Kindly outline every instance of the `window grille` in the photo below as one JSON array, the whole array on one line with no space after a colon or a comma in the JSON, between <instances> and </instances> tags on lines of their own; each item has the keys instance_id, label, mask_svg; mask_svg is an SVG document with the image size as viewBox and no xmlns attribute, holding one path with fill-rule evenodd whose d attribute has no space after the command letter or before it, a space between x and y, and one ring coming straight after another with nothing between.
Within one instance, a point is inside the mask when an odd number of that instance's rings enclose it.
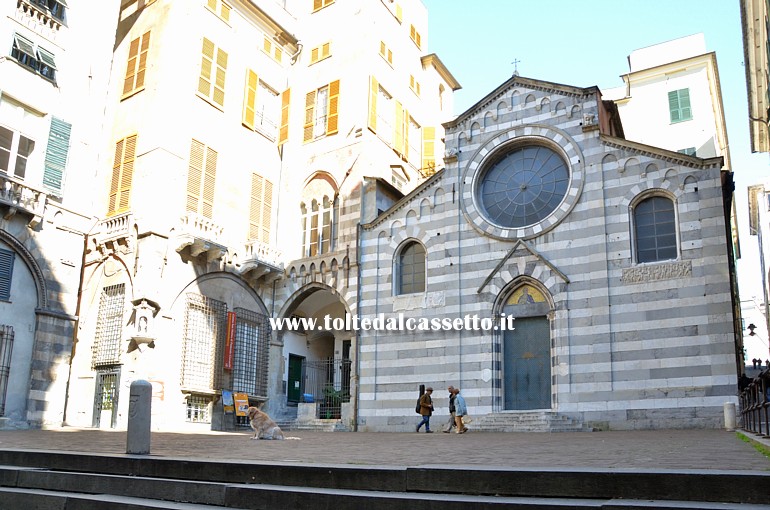
<instances>
[{"instance_id":1,"label":"window grille","mask_svg":"<svg viewBox=\"0 0 770 510\"><path fill-rule=\"evenodd\" d=\"M121 283L103 288L100 300L95 338L92 350L92 369L108 365L115 365L120 363L125 295L125 284Z\"/></svg>"},{"instance_id":2,"label":"window grille","mask_svg":"<svg viewBox=\"0 0 770 510\"><path fill-rule=\"evenodd\" d=\"M186 416L186 421L194 423L210 423L210 408L211 398L207 396L191 394L187 397Z\"/></svg>"},{"instance_id":3,"label":"window grille","mask_svg":"<svg viewBox=\"0 0 770 510\"><path fill-rule=\"evenodd\" d=\"M189 293L187 295L181 375L181 383L184 388L210 391L221 387L223 355L227 326L227 304L201 295Z\"/></svg>"},{"instance_id":4,"label":"window grille","mask_svg":"<svg viewBox=\"0 0 770 510\"><path fill-rule=\"evenodd\" d=\"M117 416L119 391L120 371L119 367L112 366L97 370L96 379L96 388L94 398L94 412L92 422L94 427L101 427L102 411L110 411L110 427L115 427Z\"/></svg>"},{"instance_id":5,"label":"window grille","mask_svg":"<svg viewBox=\"0 0 770 510\"><path fill-rule=\"evenodd\" d=\"M241 308L235 308L236 318L236 334L233 370L233 390L237 392L244 392L250 395L259 396L267 396L268 350L270 331L267 316Z\"/></svg>"},{"instance_id":6,"label":"window grille","mask_svg":"<svg viewBox=\"0 0 770 510\"><path fill-rule=\"evenodd\" d=\"M13 343L14 335L13 327L8 325L0 325L0 416L5 416L5 411L6 395L7 391Z\"/></svg>"}]
</instances>

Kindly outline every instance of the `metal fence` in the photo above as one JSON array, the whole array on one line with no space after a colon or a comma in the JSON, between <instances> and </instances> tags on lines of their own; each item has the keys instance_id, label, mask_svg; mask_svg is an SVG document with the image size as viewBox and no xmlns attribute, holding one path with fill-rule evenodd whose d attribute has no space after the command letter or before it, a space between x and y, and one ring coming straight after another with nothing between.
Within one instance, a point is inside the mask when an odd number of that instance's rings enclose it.
<instances>
[{"instance_id":1,"label":"metal fence","mask_svg":"<svg viewBox=\"0 0 770 510\"><path fill-rule=\"evenodd\" d=\"M0 325L0 416L4 416L5 412L6 395L8 385L14 336L14 331L12 326L6 325Z\"/></svg>"},{"instance_id":2,"label":"metal fence","mask_svg":"<svg viewBox=\"0 0 770 510\"><path fill-rule=\"evenodd\" d=\"M740 394L741 413L744 429L750 432L770 437L770 369L767 369L756 376Z\"/></svg>"},{"instance_id":3,"label":"metal fence","mask_svg":"<svg viewBox=\"0 0 770 510\"><path fill-rule=\"evenodd\" d=\"M324 419L340 419L342 402L350 402L350 385L351 363L350 359L336 359L330 358L325 360L309 361L304 361L302 368L303 378L305 382L302 400L306 402L317 402L317 418Z\"/></svg>"}]
</instances>

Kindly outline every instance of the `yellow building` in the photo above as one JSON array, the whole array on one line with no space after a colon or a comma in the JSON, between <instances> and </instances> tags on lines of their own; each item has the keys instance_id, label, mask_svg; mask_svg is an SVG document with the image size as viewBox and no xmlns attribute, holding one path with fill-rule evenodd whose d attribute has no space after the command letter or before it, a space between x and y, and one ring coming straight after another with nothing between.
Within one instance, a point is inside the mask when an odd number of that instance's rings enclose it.
<instances>
[{"instance_id":1,"label":"yellow building","mask_svg":"<svg viewBox=\"0 0 770 510\"><path fill-rule=\"evenodd\" d=\"M247 393L250 403L266 402L271 415L282 420L301 420L354 428L356 403L356 339L352 331L273 333L268 318L343 316L357 309L358 265L357 226L365 212L386 208L443 165L442 122L450 119L452 91L460 87L435 54L427 54L427 12L421 2L349 2L322 0L290 3L210 0L187 2L124 0L120 10L105 117L105 156L93 182L96 222L87 239L78 327L69 381L66 423L80 426L125 427L128 407L127 389L134 379L148 379L153 385L153 428L166 430L229 428L234 419L222 413L222 390ZM388 187L390 203L362 204L368 186Z\"/></svg>"}]
</instances>

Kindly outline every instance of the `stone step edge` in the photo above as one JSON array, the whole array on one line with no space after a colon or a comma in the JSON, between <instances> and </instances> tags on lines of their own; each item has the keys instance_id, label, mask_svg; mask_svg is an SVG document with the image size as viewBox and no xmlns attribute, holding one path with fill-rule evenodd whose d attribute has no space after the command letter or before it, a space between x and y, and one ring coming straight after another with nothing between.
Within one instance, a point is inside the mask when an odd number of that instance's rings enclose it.
<instances>
[{"instance_id":1,"label":"stone step edge","mask_svg":"<svg viewBox=\"0 0 770 510\"><path fill-rule=\"evenodd\" d=\"M442 508L463 510L470 505L481 505L485 508L493 507L552 510L556 508L572 509L585 508L596 509L651 510L724 510L724 504L698 501L608 499L487 496L417 492L391 492L303 487L292 487L257 484L223 484L232 494L226 495L222 505L121 495L105 493L86 493L33 488L0 486L0 493L5 504L18 502L18 507L47 508L39 505L35 497L52 501L63 500L64 505L54 505L50 508L70 508L70 501L89 502L120 503L120 509L162 509L191 510L242 509L253 508L255 499L285 505L291 502L313 500L314 504L326 509L330 503L336 510L359 509L365 499L368 508L372 510L392 508L394 504L409 504L411 508L423 508L418 502L425 502L432 508L436 501L441 501ZM730 508L750 510L768 508L764 505L744 504L733 504Z\"/></svg>"}]
</instances>

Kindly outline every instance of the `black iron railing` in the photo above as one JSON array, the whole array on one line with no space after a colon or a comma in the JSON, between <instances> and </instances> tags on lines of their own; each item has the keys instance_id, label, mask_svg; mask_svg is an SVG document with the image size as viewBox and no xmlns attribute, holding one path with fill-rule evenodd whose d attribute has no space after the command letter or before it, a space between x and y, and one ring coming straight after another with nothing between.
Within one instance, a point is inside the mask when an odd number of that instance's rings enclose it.
<instances>
[{"instance_id":1,"label":"black iron railing","mask_svg":"<svg viewBox=\"0 0 770 510\"><path fill-rule=\"evenodd\" d=\"M350 379L351 361L347 359L331 359L312 361L305 361L303 365L304 387L303 402L317 402L317 419L340 419L342 403L350 401Z\"/></svg>"},{"instance_id":2,"label":"black iron railing","mask_svg":"<svg viewBox=\"0 0 770 510\"><path fill-rule=\"evenodd\" d=\"M754 378L744 389L740 395L741 415L743 423L743 428L747 431L767 437L770 437L770 369L766 369Z\"/></svg>"}]
</instances>

